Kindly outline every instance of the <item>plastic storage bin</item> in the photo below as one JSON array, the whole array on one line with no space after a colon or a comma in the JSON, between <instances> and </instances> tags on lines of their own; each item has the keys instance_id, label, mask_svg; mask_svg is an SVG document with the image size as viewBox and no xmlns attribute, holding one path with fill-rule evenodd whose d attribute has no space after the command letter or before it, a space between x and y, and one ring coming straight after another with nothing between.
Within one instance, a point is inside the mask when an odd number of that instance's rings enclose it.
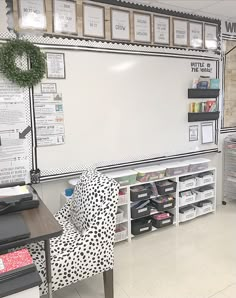
<instances>
[{"instance_id":1,"label":"plastic storage bin","mask_svg":"<svg viewBox=\"0 0 236 298\"><path fill-rule=\"evenodd\" d=\"M116 217L116 224L117 224L121 223L124 219L124 211L122 209L118 208L117 210Z\"/></svg>"},{"instance_id":2,"label":"plastic storage bin","mask_svg":"<svg viewBox=\"0 0 236 298\"><path fill-rule=\"evenodd\" d=\"M120 189L119 191L118 202L118 206L127 204L128 202L128 196L127 189Z\"/></svg>"},{"instance_id":3,"label":"plastic storage bin","mask_svg":"<svg viewBox=\"0 0 236 298\"><path fill-rule=\"evenodd\" d=\"M203 204L199 204L199 202L196 206L196 216L200 216L211 212L213 211L213 203L211 201L207 200L207 201L200 202Z\"/></svg>"},{"instance_id":4,"label":"plastic storage bin","mask_svg":"<svg viewBox=\"0 0 236 298\"><path fill-rule=\"evenodd\" d=\"M115 242L117 242L127 239L128 232L127 227L123 225L120 225L116 227L115 234Z\"/></svg>"},{"instance_id":5,"label":"plastic storage bin","mask_svg":"<svg viewBox=\"0 0 236 298\"><path fill-rule=\"evenodd\" d=\"M180 181L179 183L179 187L180 191L187 189L190 189L196 187L196 178L193 176L184 176L186 177L182 177L178 180Z\"/></svg>"},{"instance_id":6,"label":"plastic storage bin","mask_svg":"<svg viewBox=\"0 0 236 298\"><path fill-rule=\"evenodd\" d=\"M200 158L196 158L198 159L188 160L189 166L189 172L195 172L204 170L208 169L210 160L208 159Z\"/></svg>"},{"instance_id":7,"label":"plastic storage bin","mask_svg":"<svg viewBox=\"0 0 236 298\"><path fill-rule=\"evenodd\" d=\"M156 228L162 228L173 224L174 219L174 215L172 213L166 212L164 213L169 215L170 216L163 218L162 219L162 214L159 214L152 216L152 225Z\"/></svg>"},{"instance_id":8,"label":"plastic storage bin","mask_svg":"<svg viewBox=\"0 0 236 298\"><path fill-rule=\"evenodd\" d=\"M113 178L115 180L119 183L121 187L124 186L131 185L136 183L136 179L137 173L135 171L131 170L122 170L124 171L109 172L104 174L107 175L109 177Z\"/></svg>"},{"instance_id":9,"label":"plastic storage bin","mask_svg":"<svg viewBox=\"0 0 236 298\"><path fill-rule=\"evenodd\" d=\"M137 173L137 180L141 182L145 182L152 181L156 180L161 179L164 177L165 177L166 168L159 165L153 165L155 166L151 166L139 168L135 169L135 170Z\"/></svg>"},{"instance_id":10,"label":"plastic storage bin","mask_svg":"<svg viewBox=\"0 0 236 298\"><path fill-rule=\"evenodd\" d=\"M196 216L196 207L194 206L186 206L188 207L180 208L179 213L179 221L182 222L183 222L194 219Z\"/></svg>"},{"instance_id":11,"label":"plastic storage bin","mask_svg":"<svg viewBox=\"0 0 236 298\"><path fill-rule=\"evenodd\" d=\"M209 186L205 186L200 188L199 187L198 191L196 191L197 194L196 201L205 200L211 198L213 198L215 194L215 191L213 187Z\"/></svg>"},{"instance_id":12,"label":"plastic storage bin","mask_svg":"<svg viewBox=\"0 0 236 298\"><path fill-rule=\"evenodd\" d=\"M141 219L133 221L132 220L131 227L131 232L133 235L137 235L142 234L148 232L152 230L152 222L150 218L146 219Z\"/></svg>"},{"instance_id":13,"label":"plastic storage bin","mask_svg":"<svg viewBox=\"0 0 236 298\"><path fill-rule=\"evenodd\" d=\"M166 167L166 176L176 176L184 174L188 172L189 167L189 163L185 162L177 162L167 164L169 163L162 165Z\"/></svg>"},{"instance_id":14,"label":"plastic storage bin","mask_svg":"<svg viewBox=\"0 0 236 298\"><path fill-rule=\"evenodd\" d=\"M150 186L150 185L146 184L148 185L144 185L132 187L131 186L130 191L131 201L135 202L136 201L149 199L152 193Z\"/></svg>"},{"instance_id":15,"label":"plastic storage bin","mask_svg":"<svg viewBox=\"0 0 236 298\"><path fill-rule=\"evenodd\" d=\"M151 200L151 204L159 211L163 211L165 210L172 209L174 208L176 203L176 199L173 197L166 196L166 197L155 198Z\"/></svg>"},{"instance_id":16,"label":"plastic storage bin","mask_svg":"<svg viewBox=\"0 0 236 298\"><path fill-rule=\"evenodd\" d=\"M150 215L151 207L151 206L147 204L144 207L142 203L143 202L136 204L132 204L131 207L131 217L134 219ZM149 203L150 203L150 201L146 201Z\"/></svg>"},{"instance_id":17,"label":"plastic storage bin","mask_svg":"<svg viewBox=\"0 0 236 298\"><path fill-rule=\"evenodd\" d=\"M192 191L184 191L186 192L181 192L179 198L179 205L180 207L183 206L194 203L196 199L196 193L195 193Z\"/></svg>"},{"instance_id":18,"label":"plastic storage bin","mask_svg":"<svg viewBox=\"0 0 236 298\"><path fill-rule=\"evenodd\" d=\"M159 194L162 195L168 195L168 194L176 192L176 189L177 183L173 181L169 180L165 180L165 181L156 182L156 186Z\"/></svg>"},{"instance_id":19,"label":"plastic storage bin","mask_svg":"<svg viewBox=\"0 0 236 298\"><path fill-rule=\"evenodd\" d=\"M206 173L202 173L197 176L199 177L196 177L197 182L197 186L202 186L208 184L214 183L214 176L212 172L204 172Z\"/></svg>"}]
</instances>

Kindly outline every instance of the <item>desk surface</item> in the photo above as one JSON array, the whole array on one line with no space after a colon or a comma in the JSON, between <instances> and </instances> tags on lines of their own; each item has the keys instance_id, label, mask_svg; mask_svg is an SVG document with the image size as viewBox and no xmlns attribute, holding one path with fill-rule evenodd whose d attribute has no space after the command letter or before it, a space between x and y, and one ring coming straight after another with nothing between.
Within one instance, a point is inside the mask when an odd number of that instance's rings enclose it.
<instances>
[{"instance_id":1,"label":"desk surface","mask_svg":"<svg viewBox=\"0 0 236 298\"><path fill-rule=\"evenodd\" d=\"M1 251L20 246L35 242L38 242L42 240L47 240L54 237L61 235L63 231L62 228L53 215L48 209L41 200L38 208L21 211L21 215L22 214L31 234L29 238L24 239L1 245L0 246L0 255Z\"/></svg>"}]
</instances>

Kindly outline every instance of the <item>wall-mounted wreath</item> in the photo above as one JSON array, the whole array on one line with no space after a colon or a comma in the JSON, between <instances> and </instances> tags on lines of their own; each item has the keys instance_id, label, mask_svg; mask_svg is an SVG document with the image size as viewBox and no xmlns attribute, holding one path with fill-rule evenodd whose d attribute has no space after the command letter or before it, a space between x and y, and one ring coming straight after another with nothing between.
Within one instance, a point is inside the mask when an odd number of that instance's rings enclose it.
<instances>
[{"instance_id":1,"label":"wall-mounted wreath","mask_svg":"<svg viewBox=\"0 0 236 298\"><path fill-rule=\"evenodd\" d=\"M34 86L40 82L44 76L46 72L46 64L45 55L40 51L39 47L34 46L33 44L27 41L18 39L14 39L7 42L0 48L0 69L5 76L11 81L15 83L21 87L30 87ZM17 59L25 56L29 62L29 69L27 70L21 69L17 64Z\"/></svg>"}]
</instances>

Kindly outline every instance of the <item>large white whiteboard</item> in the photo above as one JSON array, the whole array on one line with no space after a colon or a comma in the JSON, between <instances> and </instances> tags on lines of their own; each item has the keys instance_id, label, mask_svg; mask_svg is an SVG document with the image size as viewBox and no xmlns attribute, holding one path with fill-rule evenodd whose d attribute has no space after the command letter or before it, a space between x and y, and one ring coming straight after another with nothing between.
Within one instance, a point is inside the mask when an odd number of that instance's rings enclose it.
<instances>
[{"instance_id":1,"label":"large white whiteboard","mask_svg":"<svg viewBox=\"0 0 236 298\"><path fill-rule=\"evenodd\" d=\"M42 175L46 175L78 171L92 165L101 166L145 159L216 148L215 144L202 145L199 137L199 142L189 142L189 126L196 123L189 124L187 120L190 101L187 97L187 89L191 86L193 78L199 77L202 73L193 73L191 69L191 62L209 62L212 72L203 74L216 77L217 61L210 60L177 57L157 56L73 50L53 50L53 52L64 52L66 64L66 80L45 80L45 82L57 82L57 92L62 93L63 99L65 119L65 145L49 147L39 147L37 155L38 167L41 171Z\"/></svg>"}]
</instances>

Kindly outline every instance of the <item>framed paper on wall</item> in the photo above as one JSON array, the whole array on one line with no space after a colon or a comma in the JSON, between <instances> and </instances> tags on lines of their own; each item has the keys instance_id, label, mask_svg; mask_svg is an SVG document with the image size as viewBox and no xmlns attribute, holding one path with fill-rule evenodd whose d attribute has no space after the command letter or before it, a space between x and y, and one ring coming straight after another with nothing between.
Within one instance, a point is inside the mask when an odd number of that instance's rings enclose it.
<instances>
[{"instance_id":1,"label":"framed paper on wall","mask_svg":"<svg viewBox=\"0 0 236 298\"><path fill-rule=\"evenodd\" d=\"M20 29L44 30L48 29L47 28L46 16L45 1L43 0L18 0L19 25Z\"/></svg>"},{"instance_id":2,"label":"framed paper on wall","mask_svg":"<svg viewBox=\"0 0 236 298\"><path fill-rule=\"evenodd\" d=\"M208 122L210 123L202 123L201 126L201 130L202 144L206 144L213 143L214 141L214 129L213 122Z\"/></svg>"},{"instance_id":3,"label":"framed paper on wall","mask_svg":"<svg viewBox=\"0 0 236 298\"><path fill-rule=\"evenodd\" d=\"M188 21L180 19L173 19L173 40L174 46L188 46Z\"/></svg>"},{"instance_id":4,"label":"framed paper on wall","mask_svg":"<svg viewBox=\"0 0 236 298\"><path fill-rule=\"evenodd\" d=\"M193 125L189 127L189 139L190 143L192 141L198 141L198 125Z\"/></svg>"},{"instance_id":5,"label":"framed paper on wall","mask_svg":"<svg viewBox=\"0 0 236 298\"><path fill-rule=\"evenodd\" d=\"M189 22L189 39L190 47L195 48L202 48L203 46L203 23L195 22Z\"/></svg>"},{"instance_id":6,"label":"framed paper on wall","mask_svg":"<svg viewBox=\"0 0 236 298\"><path fill-rule=\"evenodd\" d=\"M151 15L134 12L133 14L134 20L134 41L137 42L141 42L150 43L151 41Z\"/></svg>"},{"instance_id":7,"label":"framed paper on wall","mask_svg":"<svg viewBox=\"0 0 236 298\"><path fill-rule=\"evenodd\" d=\"M114 40L121 40L130 41L130 12L128 11L115 9L111 9L111 38Z\"/></svg>"},{"instance_id":8,"label":"framed paper on wall","mask_svg":"<svg viewBox=\"0 0 236 298\"><path fill-rule=\"evenodd\" d=\"M218 29L217 25L211 24L205 24L204 28L205 34L205 48L207 49L216 50L218 45L217 46L217 41Z\"/></svg>"},{"instance_id":9,"label":"framed paper on wall","mask_svg":"<svg viewBox=\"0 0 236 298\"><path fill-rule=\"evenodd\" d=\"M41 83L41 93L49 94L50 93L57 93L57 84L55 83Z\"/></svg>"},{"instance_id":10,"label":"framed paper on wall","mask_svg":"<svg viewBox=\"0 0 236 298\"><path fill-rule=\"evenodd\" d=\"M154 43L168 45L170 44L170 19L169 17L155 16L155 14L153 18L154 36Z\"/></svg>"},{"instance_id":11,"label":"framed paper on wall","mask_svg":"<svg viewBox=\"0 0 236 298\"><path fill-rule=\"evenodd\" d=\"M83 4L83 35L89 37L105 38L105 8L101 6L87 4Z\"/></svg>"},{"instance_id":12,"label":"framed paper on wall","mask_svg":"<svg viewBox=\"0 0 236 298\"><path fill-rule=\"evenodd\" d=\"M67 1L63 0L54 0L53 5L53 16L54 32L57 33L77 34L77 19L76 6L76 2L68 0Z\"/></svg>"},{"instance_id":13,"label":"framed paper on wall","mask_svg":"<svg viewBox=\"0 0 236 298\"><path fill-rule=\"evenodd\" d=\"M47 70L47 78L50 79L65 79L65 54L63 53L56 53L48 52L47 54L46 52Z\"/></svg>"}]
</instances>

